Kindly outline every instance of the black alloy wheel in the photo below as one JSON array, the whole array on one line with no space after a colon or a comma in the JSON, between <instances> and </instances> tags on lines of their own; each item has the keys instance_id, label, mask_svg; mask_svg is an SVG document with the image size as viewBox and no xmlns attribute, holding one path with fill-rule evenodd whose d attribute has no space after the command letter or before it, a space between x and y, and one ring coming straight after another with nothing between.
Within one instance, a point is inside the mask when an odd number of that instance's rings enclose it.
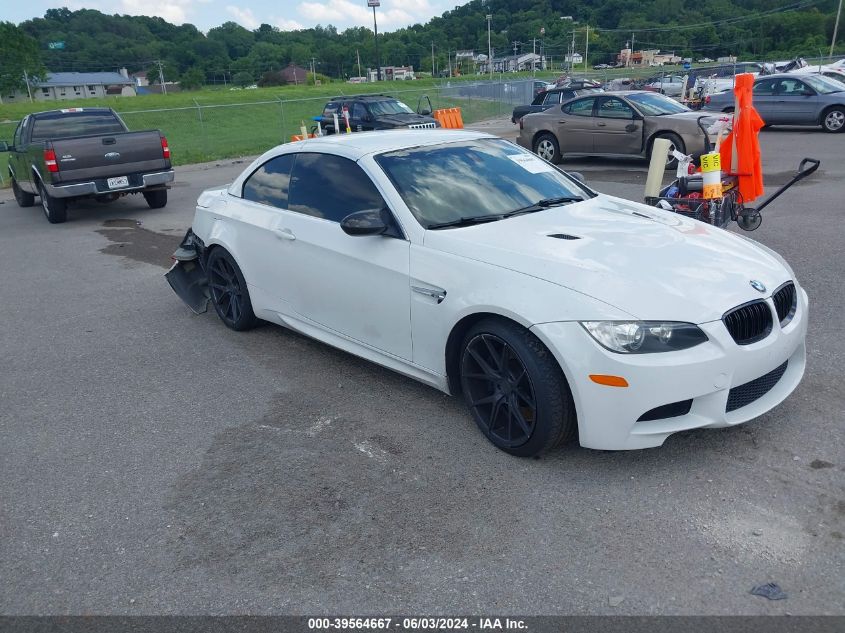
<instances>
[{"instance_id":1,"label":"black alloy wheel","mask_svg":"<svg viewBox=\"0 0 845 633\"><path fill-rule=\"evenodd\" d=\"M523 457L536 456L577 437L577 418L574 404L567 381L555 357L533 333L516 323L500 318L487 318L473 325L464 337L459 361L460 383L464 398L476 423L482 432L495 446L508 453Z\"/></svg>"},{"instance_id":2,"label":"black alloy wheel","mask_svg":"<svg viewBox=\"0 0 845 633\"><path fill-rule=\"evenodd\" d=\"M491 441L503 448L517 448L527 443L533 435L537 420L537 405L535 389L525 366L517 354L509 344L494 334L482 333L469 340L464 350L461 376L468 403L479 425Z\"/></svg>"},{"instance_id":3,"label":"black alloy wheel","mask_svg":"<svg viewBox=\"0 0 845 633\"><path fill-rule=\"evenodd\" d=\"M227 327L237 331L249 329L257 324L257 320L253 312L245 281L241 272L229 253L221 248L215 248L209 256L207 264L208 283L212 302L219 317Z\"/></svg>"}]
</instances>

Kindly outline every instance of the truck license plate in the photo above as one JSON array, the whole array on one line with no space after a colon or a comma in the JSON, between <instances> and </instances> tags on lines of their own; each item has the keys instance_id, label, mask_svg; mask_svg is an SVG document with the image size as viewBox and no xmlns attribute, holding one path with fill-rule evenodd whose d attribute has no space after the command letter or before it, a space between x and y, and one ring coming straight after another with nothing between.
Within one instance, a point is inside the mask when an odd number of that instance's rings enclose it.
<instances>
[{"instance_id":1,"label":"truck license plate","mask_svg":"<svg viewBox=\"0 0 845 633\"><path fill-rule=\"evenodd\" d=\"M122 177L108 178L107 180L107 184L110 189L120 188L129 186L129 181L127 175Z\"/></svg>"}]
</instances>

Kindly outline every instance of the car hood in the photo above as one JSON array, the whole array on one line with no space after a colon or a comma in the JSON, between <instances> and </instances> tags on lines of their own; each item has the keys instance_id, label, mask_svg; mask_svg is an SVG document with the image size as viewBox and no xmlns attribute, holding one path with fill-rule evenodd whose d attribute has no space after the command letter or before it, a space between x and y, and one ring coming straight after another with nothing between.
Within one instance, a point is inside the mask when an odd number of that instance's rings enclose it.
<instances>
[{"instance_id":1,"label":"car hood","mask_svg":"<svg viewBox=\"0 0 845 633\"><path fill-rule=\"evenodd\" d=\"M791 270L776 253L722 229L655 208L608 196L600 195L592 199L535 213L468 227L426 231L426 247L523 273L598 299L642 320L670 320L701 323L720 319L727 310L749 301L770 295L779 285L792 278ZM750 286L750 280L762 281L767 290L762 294Z\"/></svg>"}]
</instances>

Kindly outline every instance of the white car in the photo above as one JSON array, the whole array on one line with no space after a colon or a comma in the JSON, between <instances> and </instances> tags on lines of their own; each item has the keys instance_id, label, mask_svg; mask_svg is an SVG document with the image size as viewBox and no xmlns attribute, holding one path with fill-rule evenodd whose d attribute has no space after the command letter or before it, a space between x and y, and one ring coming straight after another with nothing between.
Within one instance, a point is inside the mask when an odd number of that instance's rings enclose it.
<instances>
[{"instance_id":1,"label":"white car","mask_svg":"<svg viewBox=\"0 0 845 633\"><path fill-rule=\"evenodd\" d=\"M667 75L648 84L647 85L649 89L660 92L671 97L680 97L684 83L683 77Z\"/></svg>"},{"instance_id":2,"label":"white car","mask_svg":"<svg viewBox=\"0 0 845 633\"><path fill-rule=\"evenodd\" d=\"M733 426L761 415L789 396L804 374L807 297L787 263L773 251L746 238L655 208L598 193L516 144L482 133L451 130L404 130L323 137L277 146L253 162L232 184L201 193L192 226L175 255L176 263L166 276L174 289L196 313L204 311L209 298L225 326L244 331L262 320L282 325L466 399L475 421L492 443L513 455L536 455L576 436L583 446L599 449L633 449L660 446L671 433L696 428Z\"/></svg>"}]
</instances>

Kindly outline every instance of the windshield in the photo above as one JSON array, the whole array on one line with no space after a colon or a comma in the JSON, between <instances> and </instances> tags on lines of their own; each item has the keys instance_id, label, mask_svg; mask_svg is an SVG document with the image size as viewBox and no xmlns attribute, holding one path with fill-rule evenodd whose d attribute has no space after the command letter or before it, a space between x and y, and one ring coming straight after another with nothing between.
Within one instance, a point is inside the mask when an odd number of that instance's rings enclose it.
<instances>
[{"instance_id":1,"label":"windshield","mask_svg":"<svg viewBox=\"0 0 845 633\"><path fill-rule=\"evenodd\" d=\"M414 112L411 108L402 102L397 100L391 100L387 101L378 101L369 103L369 108L371 113L376 116L382 115L401 114Z\"/></svg>"},{"instance_id":2,"label":"windshield","mask_svg":"<svg viewBox=\"0 0 845 633\"><path fill-rule=\"evenodd\" d=\"M805 75L801 77L806 83L820 94L826 94L843 91L843 85L839 82L823 76L813 75Z\"/></svg>"},{"instance_id":3,"label":"windshield","mask_svg":"<svg viewBox=\"0 0 845 633\"><path fill-rule=\"evenodd\" d=\"M659 94L644 92L626 95L629 101L635 104L642 114L646 116L658 116L670 114L676 114L690 111L690 109L674 100Z\"/></svg>"},{"instance_id":4,"label":"windshield","mask_svg":"<svg viewBox=\"0 0 845 633\"><path fill-rule=\"evenodd\" d=\"M535 204L542 200L565 197L587 198L593 195L556 168L530 152L502 139L487 138L412 148L389 152L377 156L375 160L386 173L415 217L424 227L457 221L463 218L493 217Z\"/></svg>"}]
</instances>

